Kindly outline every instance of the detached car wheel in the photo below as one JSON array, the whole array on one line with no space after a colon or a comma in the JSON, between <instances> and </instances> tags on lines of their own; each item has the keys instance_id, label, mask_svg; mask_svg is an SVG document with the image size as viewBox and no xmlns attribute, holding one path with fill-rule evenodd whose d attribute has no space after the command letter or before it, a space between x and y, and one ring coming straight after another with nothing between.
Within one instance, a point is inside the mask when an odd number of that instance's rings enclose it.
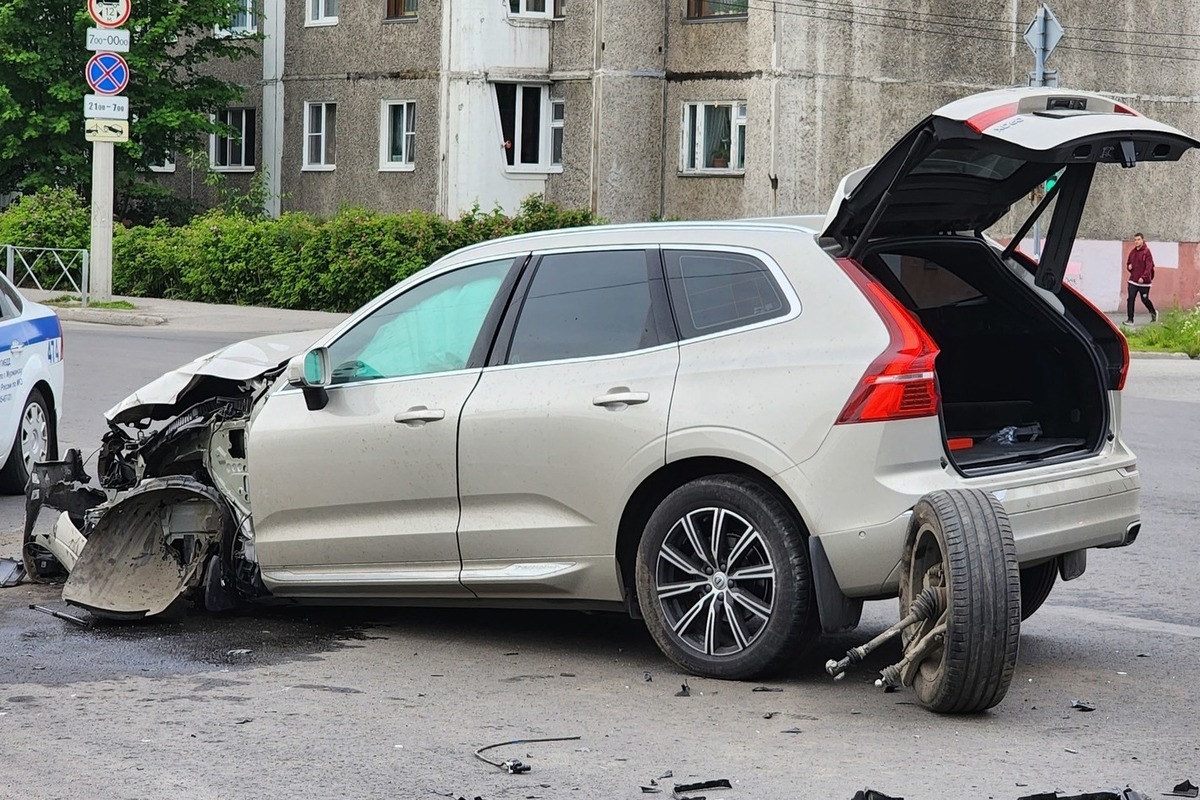
<instances>
[{"instance_id":1,"label":"detached car wheel","mask_svg":"<svg viewBox=\"0 0 1200 800\"><path fill-rule=\"evenodd\" d=\"M1022 611L1021 616L1022 621L1029 619L1041 606L1048 597L1056 582L1058 574L1058 559L1053 559L1042 564L1020 570L1021 600Z\"/></svg>"},{"instance_id":2,"label":"detached car wheel","mask_svg":"<svg viewBox=\"0 0 1200 800\"><path fill-rule=\"evenodd\" d=\"M0 492L7 494L23 494L28 483L33 464L38 461L51 460L57 457L56 448L56 439L48 406L40 391L34 388L30 393L22 410L8 459L0 473Z\"/></svg>"},{"instance_id":3,"label":"detached car wheel","mask_svg":"<svg viewBox=\"0 0 1200 800\"><path fill-rule=\"evenodd\" d=\"M917 595L930 588L944 590L945 607L939 618L928 619L905 630L906 653L930 636L922 655L912 667L912 687L920 704L938 713L975 713L996 706L1007 693L1017 662L1021 618L1020 573L1010 524L1002 506L992 495L978 490L934 491L916 504L902 564L899 614L906 617Z\"/></svg>"},{"instance_id":4,"label":"detached car wheel","mask_svg":"<svg viewBox=\"0 0 1200 800\"><path fill-rule=\"evenodd\" d=\"M720 679L750 679L774 672L817 636L816 613L806 547L800 524L775 496L751 480L732 475L702 478L680 487L661 502L648 522L637 554L636 579L639 603L649 631L662 651L673 661L694 674Z\"/></svg>"}]
</instances>

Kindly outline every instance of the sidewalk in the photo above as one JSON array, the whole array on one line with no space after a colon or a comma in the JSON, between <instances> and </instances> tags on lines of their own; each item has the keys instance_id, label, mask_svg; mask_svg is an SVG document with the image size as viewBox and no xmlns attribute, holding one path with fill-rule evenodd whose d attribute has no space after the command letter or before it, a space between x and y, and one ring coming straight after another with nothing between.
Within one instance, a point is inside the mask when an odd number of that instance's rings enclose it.
<instances>
[{"instance_id":1,"label":"sidewalk","mask_svg":"<svg viewBox=\"0 0 1200 800\"><path fill-rule=\"evenodd\" d=\"M216 330L256 335L331 328L346 318L347 314L243 306L210 304L164 299L114 296L112 300L124 300L135 306L135 310L54 307L61 320L127 326L163 326L174 330L207 331ZM52 297L61 296L62 292L52 292L21 288L22 295L35 302L42 302Z\"/></svg>"}]
</instances>

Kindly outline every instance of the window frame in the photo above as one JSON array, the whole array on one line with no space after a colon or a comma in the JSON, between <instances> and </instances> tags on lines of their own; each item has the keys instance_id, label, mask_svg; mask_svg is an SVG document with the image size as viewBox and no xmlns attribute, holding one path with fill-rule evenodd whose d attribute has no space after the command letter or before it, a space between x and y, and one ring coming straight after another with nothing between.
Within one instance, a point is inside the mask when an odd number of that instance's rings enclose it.
<instances>
[{"instance_id":1,"label":"window frame","mask_svg":"<svg viewBox=\"0 0 1200 800\"><path fill-rule=\"evenodd\" d=\"M389 23L394 22L412 22L418 20L419 8L419 0L384 0L384 21ZM400 13L396 14L391 13L390 8L394 2L400 8ZM405 10L410 1L413 5L413 9L410 13Z\"/></svg>"},{"instance_id":2,"label":"window frame","mask_svg":"<svg viewBox=\"0 0 1200 800\"><path fill-rule=\"evenodd\" d=\"M552 169L556 167L561 170L563 165L565 144L565 99L550 99L549 104L550 109L549 122L550 135L549 152L549 165ZM555 160L556 136L558 140L557 146L559 159ZM556 113L556 109L562 112L560 118Z\"/></svg>"},{"instance_id":3,"label":"window frame","mask_svg":"<svg viewBox=\"0 0 1200 800\"><path fill-rule=\"evenodd\" d=\"M748 103L745 99L723 100L684 101L682 107L680 137L680 151L679 174L693 176L740 176L745 174L745 154L748 131ZM708 161L704 152L704 125L705 109L709 108L727 107L730 112L729 147L726 167L716 167L702 166ZM696 127L694 143L690 153L688 145L691 136L689 111L696 110ZM689 157L694 157L696 166L690 166Z\"/></svg>"},{"instance_id":4,"label":"window frame","mask_svg":"<svg viewBox=\"0 0 1200 800\"><path fill-rule=\"evenodd\" d=\"M666 284L666 276L659 247L636 243L625 245L595 245L545 249L534 251L521 271L510 301L501 320L486 364L487 368L515 369L625 357L664 348L677 346L679 339L672 314ZM544 361L536 361L508 364L515 332L538 269L547 257L553 256L614 251L644 252L651 295L651 306L661 342L654 346L621 352Z\"/></svg>"},{"instance_id":5,"label":"window frame","mask_svg":"<svg viewBox=\"0 0 1200 800\"><path fill-rule=\"evenodd\" d=\"M210 134L209 151L209 166L212 171L230 173L251 173L256 171L257 167L258 120L256 107L232 107L223 109L211 118L214 123L237 128L228 118L222 119L222 115L228 115L232 112L241 112L240 137L236 138L214 133ZM242 163L236 164L229 163L224 165L219 164L217 157L221 142L229 143L235 141L239 149ZM247 115L253 115L253 120L250 126L252 145L247 153ZM227 160L232 162L232 160L227 152ZM251 161L248 165L246 162L248 156Z\"/></svg>"},{"instance_id":6,"label":"window frame","mask_svg":"<svg viewBox=\"0 0 1200 800\"><path fill-rule=\"evenodd\" d=\"M416 144L415 119L415 101L383 99L380 106L379 172L410 172L415 170L415 148ZM391 161L390 147L392 135L391 124L391 109L398 106L404 108L405 135L402 141L402 147L404 159L400 161Z\"/></svg>"},{"instance_id":7,"label":"window frame","mask_svg":"<svg viewBox=\"0 0 1200 800\"><path fill-rule=\"evenodd\" d=\"M249 20L249 26L238 26L231 24L226 27L214 25L214 37L223 38L257 35L258 31L258 17L257 0L240 0L242 9L239 13L245 13Z\"/></svg>"},{"instance_id":8,"label":"window frame","mask_svg":"<svg viewBox=\"0 0 1200 800\"><path fill-rule=\"evenodd\" d=\"M319 172L324 171L332 171L336 169L336 113L337 101L331 100L317 100L313 101L305 101L303 114L302 161L301 171ZM309 161L309 140L314 133L311 128L311 116L310 111L313 106L322 106L321 145L322 160L327 150L326 141L329 133L328 118L328 105L333 105L335 109L334 144L334 159L332 163L323 162L315 163Z\"/></svg>"},{"instance_id":9,"label":"window frame","mask_svg":"<svg viewBox=\"0 0 1200 800\"><path fill-rule=\"evenodd\" d=\"M530 2L538 2L539 0L509 0L505 7L508 18L519 19L560 20L565 18L564 13L565 0L542 0L543 11L529 10ZM517 5L517 10L513 10L513 5Z\"/></svg>"},{"instance_id":10,"label":"window frame","mask_svg":"<svg viewBox=\"0 0 1200 800\"><path fill-rule=\"evenodd\" d=\"M458 370L419 373L403 376L368 378L360 380L329 384L326 388L331 391L363 386L377 386L384 383L415 380L466 371L482 369L485 365L499 329L502 317L510 306L516 286L528 261L528 251L474 259L438 270L430 275L420 274L402 282L382 294L331 332L319 345L329 349L383 308L404 295L442 277L473 267L506 261L510 262L507 271L502 279L492 303L485 315L465 366ZM301 392L300 388L289 388L286 392Z\"/></svg>"},{"instance_id":11,"label":"window frame","mask_svg":"<svg viewBox=\"0 0 1200 800\"><path fill-rule=\"evenodd\" d=\"M748 0L741 0L741 4L745 6L744 11L729 13L704 13L704 9L714 5L735 5L739 0L686 0L684 17L686 21L744 21L748 18L749 4Z\"/></svg>"},{"instance_id":12,"label":"window frame","mask_svg":"<svg viewBox=\"0 0 1200 800\"><path fill-rule=\"evenodd\" d=\"M776 260L764 252L753 248L705 243L701 243L661 245L661 249L668 296L677 326L681 346L710 339L787 322L802 314L802 304L793 286ZM715 330L697 331L689 324L685 327L690 309L687 305L686 293L677 299L678 285L681 278L668 254L677 252L694 252L735 255L752 258L766 268L779 295L785 304L786 310L782 313Z\"/></svg>"},{"instance_id":13,"label":"window frame","mask_svg":"<svg viewBox=\"0 0 1200 800\"><path fill-rule=\"evenodd\" d=\"M501 145L501 163L507 174L548 174L562 172L562 165L551 164L552 145L550 82L497 80L491 82L491 90L494 118ZM536 164L519 162L523 113L522 94L528 88L540 90L539 115L539 141L538 145L539 159ZM514 163L510 165L504 153L503 143L506 142L497 89L501 85L515 86L514 105L515 103L513 124L514 136L510 146L514 153Z\"/></svg>"},{"instance_id":14,"label":"window frame","mask_svg":"<svg viewBox=\"0 0 1200 800\"><path fill-rule=\"evenodd\" d=\"M339 21L340 7L340 0L305 0L305 27L317 27L337 25ZM330 2L337 6L335 14L328 14ZM319 13L313 12L319 7Z\"/></svg>"}]
</instances>

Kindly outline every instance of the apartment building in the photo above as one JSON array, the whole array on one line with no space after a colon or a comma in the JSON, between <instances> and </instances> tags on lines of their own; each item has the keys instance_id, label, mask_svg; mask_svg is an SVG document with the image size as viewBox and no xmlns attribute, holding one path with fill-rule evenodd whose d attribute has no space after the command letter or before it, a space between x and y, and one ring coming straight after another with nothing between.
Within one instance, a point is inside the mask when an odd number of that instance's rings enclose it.
<instances>
[{"instance_id":1,"label":"apartment building","mask_svg":"<svg viewBox=\"0 0 1200 800\"><path fill-rule=\"evenodd\" d=\"M237 181L264 170L272 190L272 212L295 209L326 215L349 203L385 210L421 209L454 215L473 206L513 208L531 193L571 207L589 207L610 220L731 217L824 210L842 175L879 157L893 141L937 106L960 95L1025 82L1033 59L1021 36L1038 5L1030 0L924 0L919 8L891 0L283 0L247 0L228 33L251 30L263 33L261 59L212 67L248 87L242 106L221 113L243 135L210 142L210 165ZM1068 33L1051 60L1062 84L1117 95L1148 114L1194 132L1200 130L1200 5L1190 0L1151 0L1135 8L1099 7L1090 0L1055 0L1052 5ZM1137 229L1162 242L1200 242L1200 215L1179 213L1200 206L1200 162L1192 156L1166 174L1154 168L1101 176L1080 236L1117 246ZM195 180L176 173L176 186Z\"/></svg>"}]
</instances>

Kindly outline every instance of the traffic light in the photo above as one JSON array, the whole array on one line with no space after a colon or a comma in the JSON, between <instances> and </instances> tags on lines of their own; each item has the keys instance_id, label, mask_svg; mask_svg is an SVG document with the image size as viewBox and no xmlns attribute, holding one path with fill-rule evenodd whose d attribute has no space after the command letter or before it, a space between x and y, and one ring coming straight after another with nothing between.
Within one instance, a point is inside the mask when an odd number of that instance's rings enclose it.
<instances>
[{"instance_id":1,"label":"traffic light","mask_svg":"<svg viewBox=\"0 0 1200 800\"><path fill-rule=\"evenodd\" d=\"M1062 175L1061 171L1050 176L1044 183L1044 190L1048 193L1052 190Z\"/></svg>"}]
</instances>

